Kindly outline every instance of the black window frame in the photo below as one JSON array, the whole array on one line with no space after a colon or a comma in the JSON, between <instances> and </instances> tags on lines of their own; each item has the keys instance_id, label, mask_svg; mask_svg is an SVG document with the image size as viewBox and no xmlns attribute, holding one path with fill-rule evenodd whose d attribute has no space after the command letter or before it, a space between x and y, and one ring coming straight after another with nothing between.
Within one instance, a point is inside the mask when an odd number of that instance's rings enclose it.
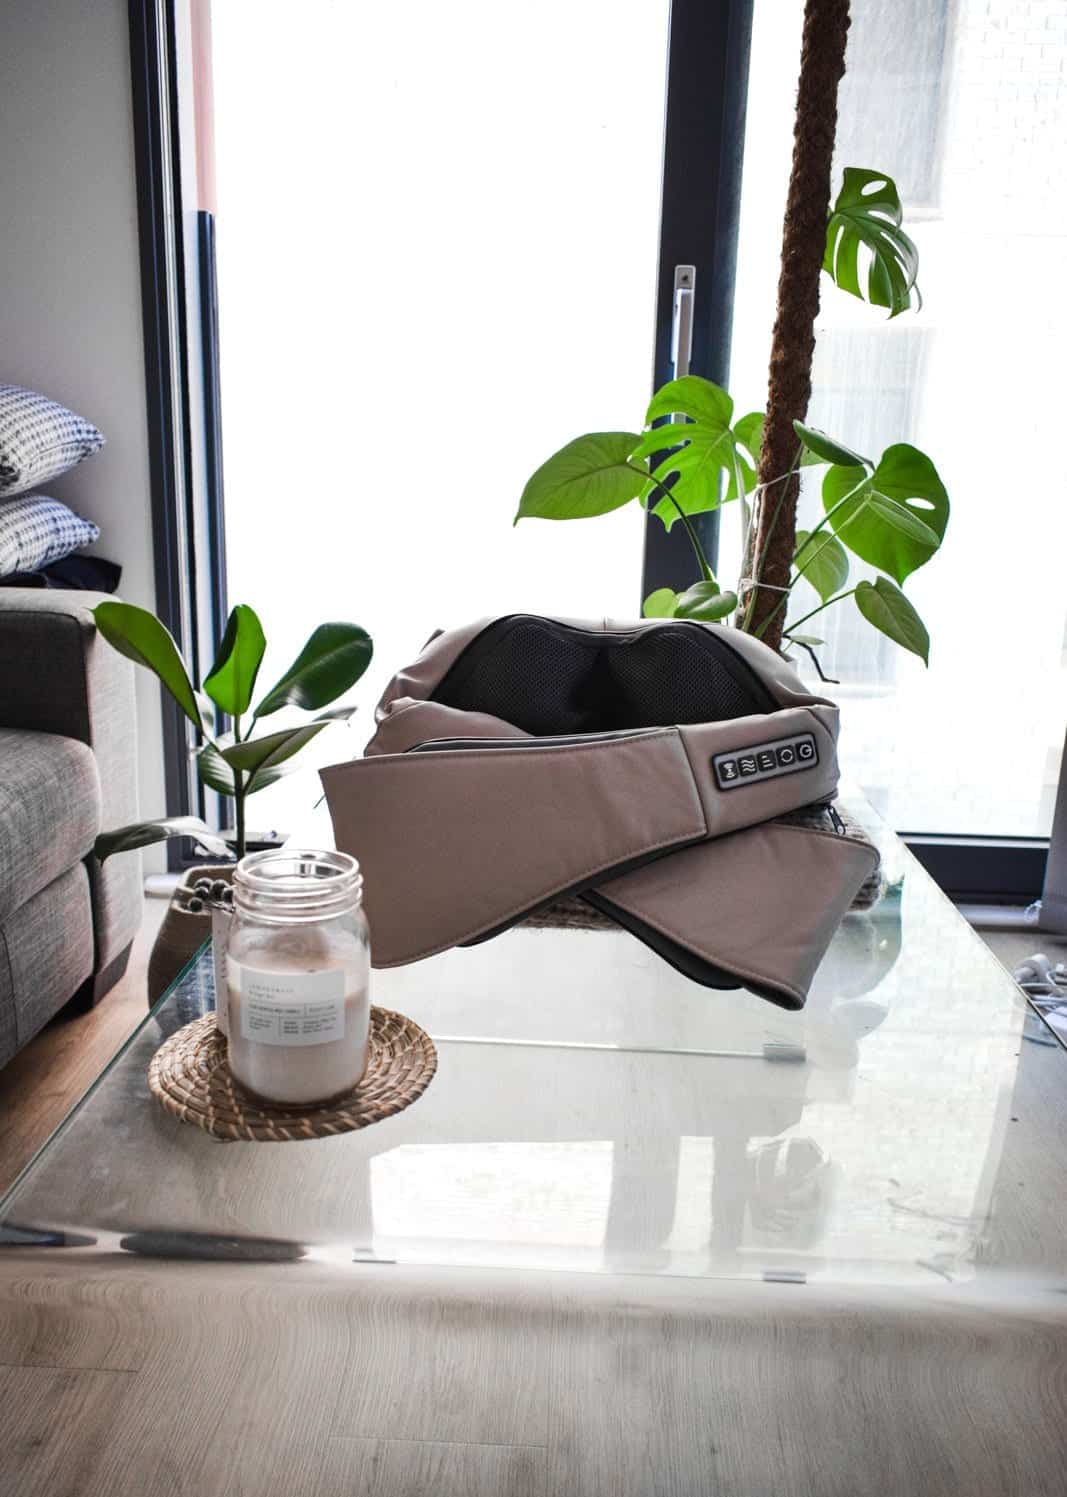
<instances>
[{"instance_id":1,"label":"black window frame","mask_svg":"<svg viewBox=\"0 0 1067 1497\"><path fill-rule=\"evenodd\" d=\"M220 637L225 607L225 560L218 475L221 469L217 374L217 320L214 300L213 239L210 226L200 232L200 325L189 327L179 97L177 8L173 0L128 0L132 111L133 115L156 613L174 637L198 680L209 664L212 642ZM192 754L196 742L193 727L169 694L161 690L166 815L197 815L218 827L222 801L199 782ZM167 866L174 872L199 861L191 841L167 843ZM204 410L190 407L190 359L203 359ZM200 423L208 462L207 482L197 484L193 445L194 423ZM205 585L208 608L198 606L200 584ZM205 277L204 255L210 257Z\"/></svg>"},{"instance_id":2,"label":"black window frame","mask_svg":"<svg viewBox=\"0 0 1067 1497\"><path fill-rule=\"evenodd\" d=\"M201 300L198 332L206 410L189 411L190 330L186 311L175 0L129 0L130 39L157 611L196 666L208 638L221 632L226 592L212 215L200 214L199 239ZM675 264L697 266L691 369L723 385L728 381L753 0L672 0L665 112L661 237L655 317L653 388L669 379ZM1049 839L903 833L905 842L951 897L969 901L1026 903L1040 896ZM162 703L167 813L218 816L217 804L207 805L190 758L191 727L166 694ZM679 526L669 533L650 515L646 522L640 599L659 587L683 588L698 579L688 543ZM190 435L193 421L203 421L209 471L204 494L194 485ZM718 515L698 517L701 540L714 565L718 549ZM197 566L211 604L209 620L197 617ZM170 866L185 867L193 858L170 844Z\"/></svg>"},{"instance_id":3,"label":"black window frame","mask_svg":"<svg viewBox=\"0 0 1067 1497\"><path fill-rule=\"evenodd\" d=\"M754 0L673 0L670 19L664 130L664 161L654 349L653 390L674 377L671 359L675 265L692 264L696 270L690 371L724 386L728 383L748 80ZM651 513L646 518L640 602L657 588L682 590L700 578L682 526L667 531ZM694 526L713 567L718 553L719 515L714 511L694 518ZM708 108L709 97L720 100L717 108Z\"/></svg>"}]
</instances>

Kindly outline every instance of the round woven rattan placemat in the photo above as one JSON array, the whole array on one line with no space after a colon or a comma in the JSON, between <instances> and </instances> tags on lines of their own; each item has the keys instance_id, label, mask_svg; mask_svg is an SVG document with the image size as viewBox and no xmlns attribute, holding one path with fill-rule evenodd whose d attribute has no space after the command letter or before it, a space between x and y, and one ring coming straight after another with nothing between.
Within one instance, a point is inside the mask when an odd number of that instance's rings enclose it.
<instances>
[{"instance_id":1,"label":"round woven rattan placemat","mask_svg":"<svg viewBox=\"0 0 1067 1497\"><path fill-rule=\"evenodd\" d=\"M228 1067L226 1038L217 1030L213 1013L191 1023L172 1035L156 1052L149 1067L148 1080L151 1091L167 1111L221 1139L277 1142L316 1139L360 1129L402 1111L424 1093L436 1070L437 1053L428 1035L410 1018L386 1009L371 1007L369 1058L366 1071L356 1089L342 1097L316 1107L284 1107L255 1099L238 1087Z\"/></svg>"}]
</instances>

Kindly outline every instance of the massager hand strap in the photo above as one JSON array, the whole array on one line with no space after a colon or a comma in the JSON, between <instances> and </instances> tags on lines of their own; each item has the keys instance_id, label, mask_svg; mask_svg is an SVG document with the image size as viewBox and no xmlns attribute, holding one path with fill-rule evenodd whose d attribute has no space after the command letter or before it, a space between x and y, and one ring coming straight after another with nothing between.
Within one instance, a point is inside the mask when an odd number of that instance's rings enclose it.
<instances>
[{"instance_id":1,"label":"massager hand strap","mask_svg":"<svg viewBox=\"0 0 1067 1497\"><path fill-rule=\"evenodd\" d=\"M705 985L720 988L745 987L789 1010L802 1007L815 972L839 923L861 885L877 866L878 854L871 844L833 830L828 818L825 831L776 821L677 851L666 859L613 879L582 895L585 901L636 936L682 973Z\"/></svg>"},{"instance_id":2,"label":"massager hand strap","mask_svg":"<svg viewBox=\"0 0 1067 1497\"><path fill-rule=\"evenodd\" d=\"M598 888L680 849L761 823L792 809L831 797L837 782L834 708L819 703L717 723L554 738L532 738L500 722L501 736L421 737L479 716L424 702L401 706L380 729L374 747L396 749L322 771L338 847L354 852L364 868L375 965L392 966L491 935L565 893ZM813 747L811 758L795 755L802 743ZM478 726L489 728L499 720L484 717Z\"/></svg>"}]
</instances>

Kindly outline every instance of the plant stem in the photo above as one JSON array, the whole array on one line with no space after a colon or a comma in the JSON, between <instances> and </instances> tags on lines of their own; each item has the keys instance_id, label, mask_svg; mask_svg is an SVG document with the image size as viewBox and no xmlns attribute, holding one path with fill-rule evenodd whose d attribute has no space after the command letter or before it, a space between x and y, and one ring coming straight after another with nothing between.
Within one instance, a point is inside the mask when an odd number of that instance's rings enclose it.
<instances>
[{"instance_id":1,"label":"plant stem","mask_svg":"<svg viewBox=\"0 0 1067 1497\"><path fill-rule=\"evenodd\" d=\"M783 630L783 634L787 635L793 632L810 619L833 604L853 595L856 591L855 587L836 595L798 619L786 624Z\"/></svg>"},{"instance_id":2,"label":"plant stem","mask_svg":"<svg viewBox=\"0 0 1067 1497\"><path fill-rule=\"evenodd\" d=\"M654 483L658 492L673 504L685 528L701 572L702 580L715 582L715 576L708 562L694 527L669 488L646 471L627 464L631 470Z\"/></svg>"},{"instance_id":3,"label":"plant stem","mask_svg":"<svg viewBox=\"0 0 1067 1497\"><path fill-rule=\"evenodd\" d=\"M783 488L780 494L768 527L764 545L759 557L755 558L752 571L750 591L741 628L747 632L759 590L761 570L783 506L789 492L787 488ZM762 491L768 490L776 484L782 483L799 473L799 465L795 464L786 473L753 491L753 497Z\"/></svg>"},{"instance_id":4,"label":"plant stem","mask_svg":"<svg viewBox=\"0 0 1067 1497\"><path fill-rule=\"evenodd\" d=\"M865 470L863 479L850 490L827 511L822 518L809 533L802 549L807 549L816 536L825 528L832 518L845 504L851 500L868 479L870 475ZM857 516L860 512L860 508L857 508Z\"/></svg>"},{"instance_id":5,"label":"plant stem","mask_svg":"<svg viewBox=\"0 0 1067 1497\"><path fill-rule=\"evenodd\" d=\"M243 782L244 776L242 771L234 770L235 792L234 790L236 830L236 853L238 861L244 857L246 852L245 841L246 834L245 825L245 806L246 790Z\"/></svg>"},{"instance_id":6,"label":"plant stem","mask_svg":"<svg viewBox=\"0 0 1067 1497\"><path fill-rule=\"evenodd\" d=\"M810 565L835 536L826 536L822 545L810 555L804 565L797 567L796 575L791 579L785 590L755 635L758 639L786 605L793 589ZM815 538L827 525L838 510L853 498L870 476L865 472L864 478L831 507L808 535L801 550L806 552ZM863 500L857 508L856 515L860 513L868 501ZM746 612L745 625L749 621Z\"/></svg>"}]
</instances>

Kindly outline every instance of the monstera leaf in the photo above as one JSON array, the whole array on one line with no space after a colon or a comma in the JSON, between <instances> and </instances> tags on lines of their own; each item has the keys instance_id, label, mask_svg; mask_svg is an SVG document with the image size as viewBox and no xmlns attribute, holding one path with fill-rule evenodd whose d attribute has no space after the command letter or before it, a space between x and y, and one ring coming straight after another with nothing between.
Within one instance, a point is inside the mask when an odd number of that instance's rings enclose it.
<instances>
[{"instance_id":1,"label":"monstera leaf","mask_svg":"<svg viewBox=\"0 0 1067 1497\"><path fill-rule=\"evenodd\" d=\"M738 603L737 594L731 591L721 591L716 582L703 581L694 584L679 596L675 605L674 617L705 622L717 622L733 613Z\"/></svg>"},{"instance_id":2,"label":"monstera leaf","mask_svg":"<svg viewBox=\"0 0 1067 1497\"><path fill-rule=\"evenodd\" d=\"M665 416L684 415L688 421L647 430L631 452L633 462L652 461L653 476L641 495L647 501L657 500L651 507L669 531L680 510L688 516L716 509L720 504L738 497L754 486L755 476L749 452L732 426L733 402L728 394L714 383L692 374L664 384L654 395L646 413L646 425ZM674 476L669 499L664 496L664 485Z\"/></svg>"},{"instance_id":3,"label":"monstera leaf","mask_svg":"<svg viewBox=\"0 0 1067 1497\"><path fill-rule=\"evenodd\" d=\"M751 482L746 484L749 489L756 486L756 471L759 465L766 416L762 413L753 412L739 419L733 427L739 443L752 458ZM819 437L824 435L811 428L805 428L795 420L793 424L801 443L799 458L799 467L818 465L835 460L819 455L815 448L804 441L805 434ZM843 448L837 448L841 451L848 451Z\"/></svg>"},{"instance_id":4,"label":"monstera leaf","mask_svg":"<svg viewBox=\"0 0 1067 1497\"><path fill-rule=\"evenodd\" d=\"M794 429L804 448L805 460L811 462L863 467L873 467L871 460L855 452L817 428L807 426L794 419Z\"/></svg>"},{"instance_id":5,"label":"monstera leaf","mask_svg":"<svg viewBox=\"0 0 1067 1497\"><path fill-rule=\"evenodd\" d=\"M929 635L919 615L905 595L887 577L879 576L873 584L863 580L857 585L855 596L856 605L865 619L897 644L917 655L928 665Z\"/></svg>"},{"instance_id":6,"label":"monstera leaf","mask_svg":"<svg viewBox=\"0 0 1067 1497\"><path fill-rule=\"evenodd\" d=\"M796 548L794 556L794 563L798 570L817 592L822 602L827 602L843 588L849 574L849 562L844 548L834 535L822 532L811 538L808 531L799 529L796 533Z\"/></svg>"},{"instance_id":7,"label":"monstera leaf","mask_svg":"<svg viewBox=\"0 0 1067 1497\"><path fill-rule=\"evenodd\" d=\"M823 505L829 515L829 523L843 544L859 558L903 583L911 573L926 563L938 550L949 519L949 497L930 458L909 444L896 444L888 448L871 474L858 467L832 466L823 480Z\"/></svg>"},{"instance_id":8,"label":"monstera leaf","mask_svg":"<svg viewBox=\"0 0 1067 1497\"><path fill-rule=\"evenodd\" d=\"M751 412L740 418L734 425L734 434L738 444L750 458L753 472L753 487L755 482L755 470L758 466L766 416L761 412Z\"/></svg>"},{"instance_id":9,"label":"monstera leaf","mask_svg":"<svg viewBox=\"0 0 1067 1497\"><path fill-rule=\"evenodd\" d=\"M587 434L567 444L537 469L524 487L515 521L527 517L561 520L595 517L621 507L638 496L645 480L627 462L640 439L637 433L608 432Z\"/></svg>"},{"instance_id":10,"label":"monstera leaf","mask_svg":"<svg viewBox=\"0 0 1067 1497\"><path fill-rule=\"evenodd\" d=\"M843 183L828 223L823 267L840 289L878 306L888 307L892 318L914 305L922 306L917 284L918 252L914 243L901 227L902 209L896 185L885 173L851 167L845 169ZM861 246L868 262L866 269L866 291L861 284Z\"/></svg>"},{"instance_id":11,"label":"monstera leaf","mask_svg":"<svg viewBox=\"0 0 1067 1497\"><path fill-rule=\"evenodd\" d=\"M670 618L674 617L679 594L672 589L666 588L657 589L645 599L642 612L645 618Z\"/></svg>"}]
</instances>

